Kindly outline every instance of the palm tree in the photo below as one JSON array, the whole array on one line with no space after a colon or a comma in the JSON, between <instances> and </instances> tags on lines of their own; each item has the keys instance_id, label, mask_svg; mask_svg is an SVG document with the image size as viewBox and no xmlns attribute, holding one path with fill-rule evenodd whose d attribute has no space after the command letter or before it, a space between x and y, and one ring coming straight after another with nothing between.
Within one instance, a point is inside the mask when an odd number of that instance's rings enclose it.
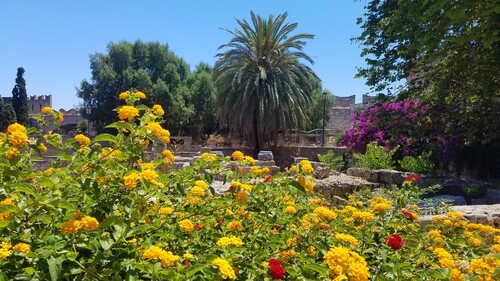
<instances>
[{"instance_id":1,"label":"palm tree","mask_svg":"<svg viewBox=\"0 0 500 281\"><path fill-rule=\"evenodd\" d=\"M277 137L279 129L292 128L301 128L308 124L309 107L311 101L312 81L318 79L312 70L301 62L302 60L313 64L313 60L301 50L306 44L305 39L313 39L314 35L301 33L296 35L290 35L297 27L298 23L285 23L287 13L275 17L271 16L266 20L251 12L252 27L246 20L237 20L240 29L226 30L234 36L228 43L220 46L218 50L225 49L222 53L217 54L218 59L214 68L214 74L215 84L218 89L218 95L216 103L219 120L229 123L230 130L243 132L255 146L257 150L269 146L272 136Z\"/></svg>"}]
</instances>

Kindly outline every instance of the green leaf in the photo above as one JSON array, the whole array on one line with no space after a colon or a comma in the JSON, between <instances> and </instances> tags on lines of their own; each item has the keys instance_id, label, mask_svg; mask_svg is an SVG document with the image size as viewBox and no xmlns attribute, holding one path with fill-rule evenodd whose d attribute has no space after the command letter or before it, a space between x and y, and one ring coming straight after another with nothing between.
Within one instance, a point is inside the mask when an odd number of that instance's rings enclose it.
<instances>
[{"instance_id":1,"label":"green leaf","mask_svg":"<svg viewBox=\"0 0 500 281\"><path fill-rule=\"evenodd\" d=\"M430 274L431 277L438 279L448 280L450 275L450 269L446 268L440 268L438 269L432 270Z\"/></svg>"},{"instance_id":2,"label":"green leaf","mask_svg":"<svg viewBox=\"0 0 500 281\"><path fill-rule=\"evenodd\" d=\"M62 265L62 261L61 257L57 258L51 257L47 260L49 267L49 271L51 278L52 281L57 281L60 279L61 275Z\"/></svg>"},{"instance_id":3,"label":"green leaf","mask_svg":"<svg viewBox=\"0 0 500 281\"><path fill-rule=\"evenodd\" d=\"M103 133L96 136L92 139L92 143L101 142L109 142L115 144L117 143L117 139L116 136L107 133Z\"/></svg>"},{"instance_id":4,"label":"green leaf","mask_svg":"<svg viewBox=\"0 0 500 281\"><path fill-rule=\"evenodd\" d=\"M188 278L192 276L198 272L202 271L206 266L206 264L196 264L196 265L189 267L189 269L186 273L186 277L188 277Z\"/></svg>"},{"instance_id":5,"label":"green leaf","mask_svg":"<svg viewBox=\"0 0 500 281\"><path fill-rule=\"evenodd\" d=\"M99 242L101 246L105 251L109 249L113 246L114 242L112 239L109 238L105 240L103 239L99 240Z\"/></svg>"},{"instance_id":6,"label":"green leaf","mask_svg":"<svg viewBox=\"0 0 500 281\"><path fill-rule=\"evenodd\" d=\"M51 188L55 186L55 184L51 178L47 177L42 177L38 180L38 184L42 186L47 188Z\"/></svg>"},{"instance_id":7,"label":"green leaf","mask_svg":"<svg viewBox=\"0 0 500 281\"><path fill-rule=\"evenodd\" d=\"M308 264L304 266L306 268L314 271L318 273L323 276L328 276L328 272L327 269L318 265L312 264Z\"/></svg>"},{"instance_id":8,"label":"green leaf","mask_svg":"<svg viewBox=\"0 0 500 281\"><path fill-rule=\"evenodd\" d=\"M9 204L4 204L6 205L0 205L0 213L12 213L18 210L17 206Z\"/></svg>"},{"instance_id":9,"label":"green leaf","mask_svg":"<svg viewBox=\"0 0 500 281\"><path fill-rule=\"evenodd\" d=\"M121 129L125 129L129 131L132 129L131 124L124 122L115 122L111 124L105 127L108 128L112 128Z\"/></svg>"},{"instance_id":10,"label":"green leaf","mask_svg":"<svg viewBox=\"0 0 500 281\"><path fill-rule=\"evenodd\" d=\"M34 274L36 271L36 269L32 267L25 267L27 268L23 268L23 269L26 273L27 274L30 276Z\"/></svg>"},{"instance_id":11,"label":"green leaf","mask_svg":"<svg viewBox=\"0 0 500 281\"><path fill-rule=\"evenodd\" d=\"M114 225L122 223L123 221L120 217L116 216L111 216L107 218L99 224L99 229L105 229L112 225Z\"/></svg>"},{"instance_id":12,"label":"green leaf","mask_svg":"<svg viewBox=\"0 0 500 281\"><path fill-rule=\"evenodd\" d=\"M306 191L303 186L298 183L298 182L293 180L292 182L291 180L289 184L297 189L302 192L306 193Z\"/></svg>"},{"instance_id":13,"label":"green leaf","mask_svg":"<svg viewBox=\"0 0 500 281\"><path fill-rule=\"evenodd\" d=\"M36 194L33 190L29 184L19 184L15 186L15 189L26 194L30 195L35 196Z\"/></svg>"}]
</instances>

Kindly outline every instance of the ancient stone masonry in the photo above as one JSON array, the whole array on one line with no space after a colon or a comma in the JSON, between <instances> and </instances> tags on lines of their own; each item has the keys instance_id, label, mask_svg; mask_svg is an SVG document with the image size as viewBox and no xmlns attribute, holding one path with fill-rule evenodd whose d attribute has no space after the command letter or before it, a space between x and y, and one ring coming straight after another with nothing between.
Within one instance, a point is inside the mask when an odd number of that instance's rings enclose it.
<instances>
[{"instance_id":1,"label":"ancient stone masonry","mask_svg":"<svg viewBox=\"0 0 500 281\"><path fill-rule=\"evenodd\" d=\"M331 109L332 111L332 116L329 121L327 125L327 129L329 129L330 133L334 135L345 131L351 128L353 120L352 119L352 115L359 109L364 107L371 102L375 98L364 94L362 97L362 104L355 104L355 95L344 97L334 96L335 99Z\"/></svg>"},{"instance_id":2,"label":"ancient stone masonry","mask_svg":"<svg viewBox=\"0 0 500 281\"><path fill-rule=\"evenodd\" d=\"M27 101L28 105L28 114L34 114L41 113L41 109L44 107L49 106L47 107L52 107L52 95L44 95L36 96L38 95L34 95L29 97ZM5 104L12 104L12 97L2 97L3 100Z\"/></svg>"},{"instance_id":3,"label":"ancient stone masonry","mask_svg":"<svg viewBox=\"0 0 500 281\"><path fill-rule=\"evenodd\" d=\"M33 114L41 113L42 108L45 107L52 107L52 95L43 95L37 96L35 95L30 97L28 100L28 112L30 115Z\"/></svg>"}]
</instances>

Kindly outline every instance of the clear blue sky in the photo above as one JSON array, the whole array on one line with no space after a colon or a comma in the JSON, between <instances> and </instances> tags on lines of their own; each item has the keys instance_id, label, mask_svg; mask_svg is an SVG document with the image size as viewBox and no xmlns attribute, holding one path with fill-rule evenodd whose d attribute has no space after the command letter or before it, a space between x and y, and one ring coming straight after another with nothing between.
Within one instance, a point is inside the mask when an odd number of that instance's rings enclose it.
<instances>
[{"instance_id":1,"label":"clear blue sky","mask_svg":"<svg viewBox=\"0 0 500 281\"><path fill-rule=\"evenodd\" d=\"M288 21L300 24L296 32L313 33L316 37L308 42L305 52L316 60L313 69L323 82L324 88L340 96L356 94L359 102L361 94L369 91L362 79L355 79L356 66L364 66L364 59L360 58L360 49L357 44L351 43L350 38L359 34L360 30L355 19L362 16L364 2L349 0L210 0L145 0L141 1L123 0L95 0L79 1L57 0L32 1L0 0L0 96L10 96L15 83L17 66L25 67L28 95L52 94L54 109L68 109L82 102L76 96L76 89L82 80L90 78L89 54L97 52L105 53L108 43L124 40L132 42L138 39L145 41L157 41L168 44L171 51L186 60L192 69L200 62L214 64L218 46L230 40L230 35L220 28L233 29L237 27L235 19L248 19L250 10L263 17L288 12Z\"/></svg>"}]
</instances>

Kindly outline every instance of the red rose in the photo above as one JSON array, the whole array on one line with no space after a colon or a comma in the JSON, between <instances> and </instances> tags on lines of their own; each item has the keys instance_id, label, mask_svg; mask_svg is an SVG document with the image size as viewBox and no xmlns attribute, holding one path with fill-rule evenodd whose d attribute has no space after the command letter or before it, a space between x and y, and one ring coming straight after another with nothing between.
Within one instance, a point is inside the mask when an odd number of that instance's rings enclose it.
<instances>
[{"instance_id":1,"label":"red rose","mask_svg":"<svg viewBox=\"0 0 500 281\"><path fill-rule=\"evenodd\" d=\"M204 228L203 227L201 224L196 224L195 227L197 229L200 231Z\"/></svg>"},{"instance_id":2,"label":"red rose","mask_svg":"<svg viewBox=\"0 0 500 281\"><path fill-rule=\"evenodd\" d=\"M415 174L413 174L408 176L404 179L407 181L411 181L413 183L418 183L419 181L419 176Z\"/></svg>"},{"instance_id":3,"label":"red rose","mask_svg":"<svg viewBox=\"0 0 500 281\"><path fill-rule=\"evenodd\" d=\"M331 229L330 228L330 226L328 225L321 225L321 228L327 230Z\"/></svg>"},{"instance_id":4,"label":"red rose","mask_svg":"<svg viewBox=\"0 0 500 281\"><path fill-rule=\"evenodd\" d=\"M276 259L273 259L269 260L269 262L270 267L269 272L270 276L271 274L272 279L277 280L283 279L286 273L285 269L282 266L280 262Z\"/></svg>"},{"instance_id":5,"label":"red rose","mask_svg":"<svg viewBox=\"0 0 500 281\"><path fill-rule=\"evenodd\" d=\"M235 189L235 188L232 184L229 188L229 191L233 192Z\"/></svg>"},{"instance_id":6,"label":"red rose","mask_svg":"<svg viewBox=\"0 0 500 281\"><path fill-rule=\"evenodd\" d=\"M268 175L264 178L263 183L264 183L268 182L272 177L272 175Z\"/></svg>"},{"instance_id":7,"label":"red rose","mask_svg":"<svg viewBox=\"0 0 500 281\"><path fill-rule=\"evenodd\" d=\"M415 213L414 215L413 213L409 211L404 209L403 211L402 209L402 213L406 216L411 219L416 219Z\"/></svg>"},{"instance_id":8,"label":"red rose","mask_svg":"<svg viewBox=\"0 0 500 281\"><path fill-rule=\"evenodd\" d=\"M389 246L394 250L397 250L401 248L405 243L400 235L396 234L393 234L389 236L389 239L385 240L385 243Z\"/></svg>"},{"instance_id":9,"label":"red rose","mask_svg":"<svg viewBox=\"0 0 500 281\"><path fill-rule=\"evenodd\" d=\"M190 267L191 265L189 261L183 261L182 264L182 266L186 267Z\"/></svg>"}]
</instances>

